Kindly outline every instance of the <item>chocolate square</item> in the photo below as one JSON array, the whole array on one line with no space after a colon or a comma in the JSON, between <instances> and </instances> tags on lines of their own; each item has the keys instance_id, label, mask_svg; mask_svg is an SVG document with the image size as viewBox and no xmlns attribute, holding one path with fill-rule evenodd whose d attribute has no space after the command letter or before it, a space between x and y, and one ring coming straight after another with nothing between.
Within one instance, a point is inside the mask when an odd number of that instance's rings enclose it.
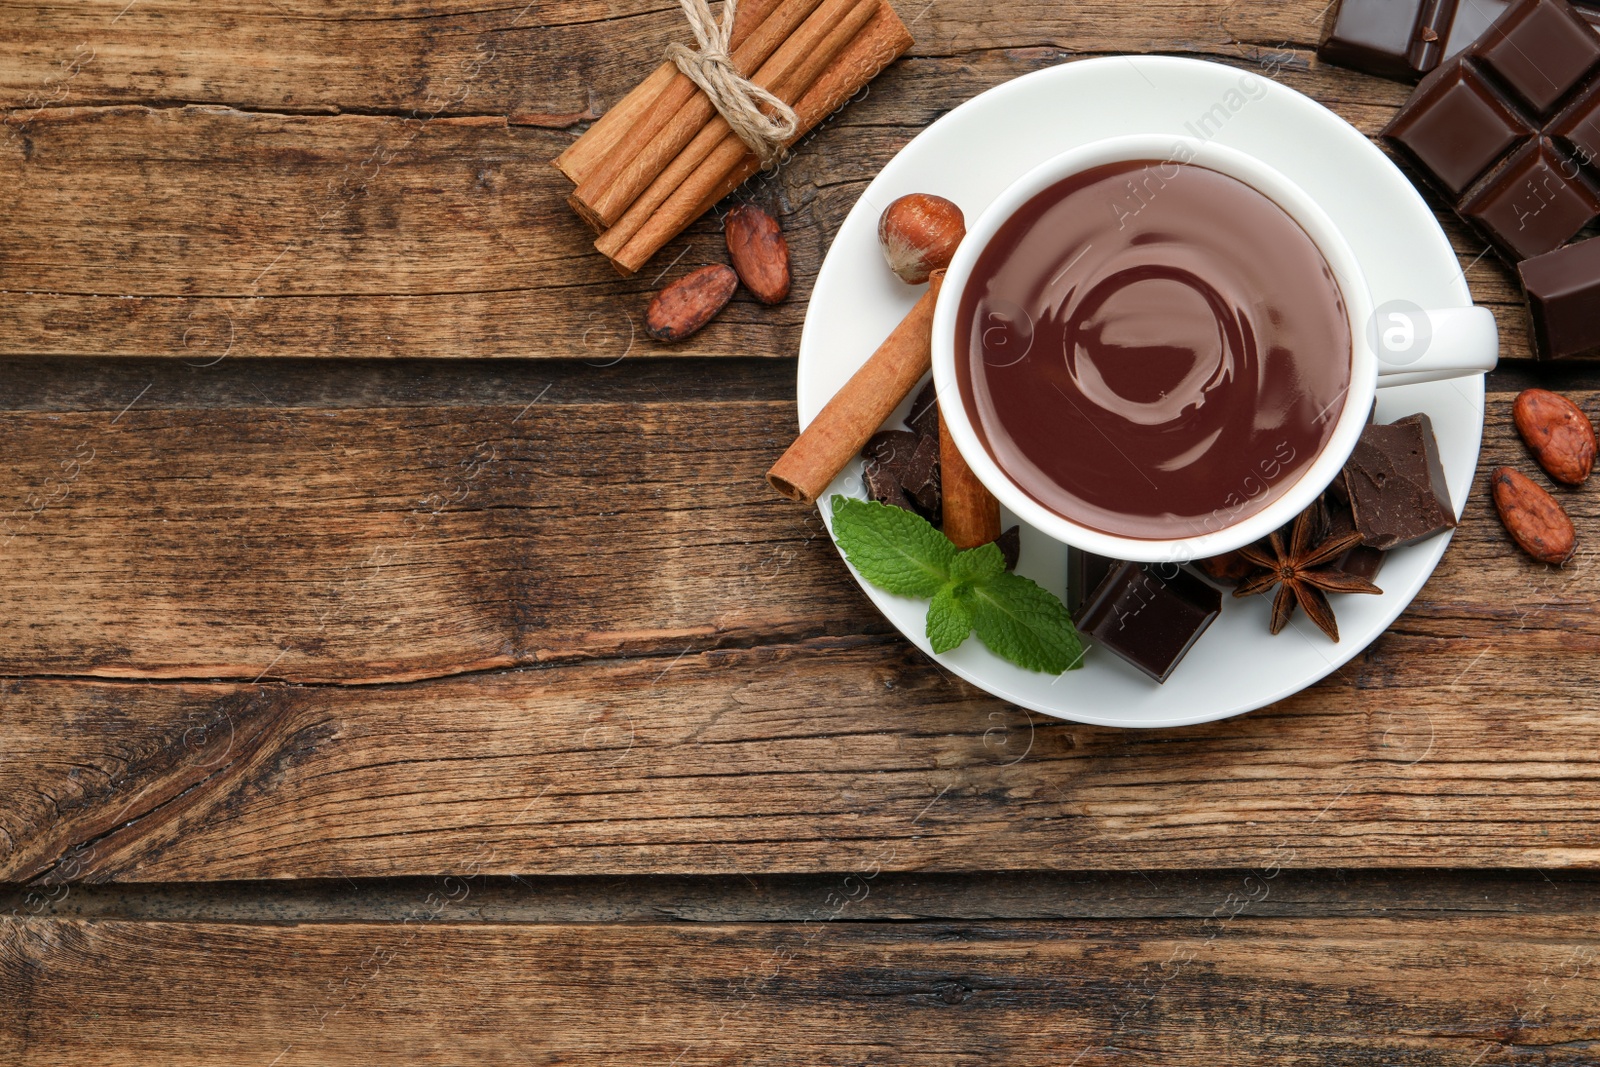
<instances>
[{"instance_id":1,"label":"chocolate square","mask_svg":"<svg viewBox=\"0 0 1600 1067\"><path fill-rule=\"evenodd\" d=\"M1534 135L1535 131L1496 95L1467 64L1458 61L1445 65L1427 77L1385 131L1385 136L1450 197L1457 197L1511 149Z\"/></svg>"},{"instance_id":2,"label":"chocolate square","mask_svg":"<svg viewBox=\"0 0 1600 1067\"><path fill-rule=\"evenodd\" d=\"M1424 40L1423 25L1424 9L1433 6L1428 0L1342 0L1331 29L1317 50L1319 57L1327 61L1384 77L1410 81L1438 63L1441 44L1435 31L1431 41Z\"/></svg>"},{"instance_id":3,"label":"chocolate square","mask_svg":"<svg viewBox=\"0 0 1600 1067\"><path fill-rule=\"evenodd\" d=\"M1510 89L1540 119L1553 113L1557 104L1600 63L1600 39L1564 0L1536 0L1519 5L1493 24L1473 48L1491 75Z\"/></svg>"},{"instance_id":4,"label":"chocolate square","mask_svg":"<svg viewBox=\"0 0 1600 1067\"><path fill-rule=\"evenodd\" d=\"M1600 214L1600 199L1577 177L1575 167L1560 156L1551 141L1540 139L1519 150L1505 167L1468 196L1459 207L1462 215L1471 221L1514 262L1558 248Z\"/></svg>"},{"instance_id":5,"label":"chocolate square","mask_svg":"<svg viewBox=\"0 0 1600 1067\"><path fill-rule=\"evenodd\" d=\"M1552 124L1550 131L1558 147L1570 162L1569 169L1584 168L1593 176L1600 174L1600 82L1575 98Z\"/></svg>"},{"instance_id":6,"label":"chocolate square","mask_svg":"<svg viewBox=\"0 0 1600 1067\"><path fill-rule=\"evenodd\" d=\"M1497 20L1513 5L1511 0L1443 0L1440 8L1449 7L1453 9L1453 16L1446 32L1442 60L1447 60L1473 44Z\"/></svg>"},{"instance_id":7,"label":"chocolate square","mask_svg":"<svg viewBox=\"0 0 1600 1067\"><path fill-rule=\"evenodd\" d=\"M1426 414L1418 413L1387 425L1367 425L1341 474L1357 528L1367 546L1381 551L1408 545L1457 526L1431 421Z\"/></svg>"},{"instance_id":8,"label":"chocolate square","mask_svg":"<svg viewBox=\"0 0 1600 1067\"><path fill-rule=\"evenodd\" d=\"M1117 560L1087 552L1068 546L1067 596L1065 604L1071 614L1076 612L1096 589L1113 567L1122 562Z\"/></svg>"},{"instance_id":9,"label":"chocolate square","mask_svg":"<svg viewBox=\"0 0 1600 1067\"><path fill-rule=\"evenodd\" d=\"M1077 620L1079 629L1096 643L1124 659L1156 681L1163 684L1221 610L1221 592L1176 564L1145 564L1122 562L1114 566L1082 607Z\"/></svg>"},{"instance_id":10,"label":"chocolate square","mask_svg":"<svg viewBox=\"0 0 1600 1067\"><path fill-rule=\"evenodd\" d=\"M1544 360L1600 356L1600 238L1591 238L1522 262L1519 266L1533 328L1537 357Z\"/></svg>"}]
</instances>

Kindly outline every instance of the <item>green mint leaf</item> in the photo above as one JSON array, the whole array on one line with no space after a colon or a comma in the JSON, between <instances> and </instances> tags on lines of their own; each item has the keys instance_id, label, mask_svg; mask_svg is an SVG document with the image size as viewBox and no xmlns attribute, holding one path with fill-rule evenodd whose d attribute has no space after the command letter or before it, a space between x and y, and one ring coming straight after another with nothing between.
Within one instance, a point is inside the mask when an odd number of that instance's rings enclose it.
<instances>
[{"instance_id":1,"label":"green mint leaf","mask_svg":"<svg viewBox=\"0 0 1600 1067\"><path fill-rule=\"evenodd\" d=\"M834 538L850 563L871 584L890 593L930 599L948 583L956 550L949 540L922 517L901 508L834 495L831 500Z\"/></svg>"},{"instance_id":2,"label":"green mint leaf","mask_svg":"<svg viewBox=\"0 0 1600 1067\"><path fill-rule=\"evenodd\" d=\"M932 598L926 618L926 634L935 653L949 652L962 644L970 634L974 625L972 610L969 604L970 592L963 587L951 584L939 590Z\"/></svg>"},{"instance_id":3,"label":"green mint leaf","mask_svg":"<svg viewBox=\"0 0 1600 1067\"><path fill-rule=\"evenodd\" d=\"M1006 569L1004 556L997 544L991 542L975 548L959 552L955 557L950 569L951 577L956 582L971 582L980 581L1003 573Z\"/></svg>"},{"instance_id":4,"label":"green mint leaf","mask_svg":"<svg viewBox=\"0 0 1600 1067\"><path fill-rule=\"evenodd\" d=\"M973 585L970 596L974 625L980 639L996 655L1026 669L1056 674L1081 666L1083 654L1080 638L1063 603L1057 597L1030 580L1009 572L1002 572Z\"/></svg>"}]
</instances>

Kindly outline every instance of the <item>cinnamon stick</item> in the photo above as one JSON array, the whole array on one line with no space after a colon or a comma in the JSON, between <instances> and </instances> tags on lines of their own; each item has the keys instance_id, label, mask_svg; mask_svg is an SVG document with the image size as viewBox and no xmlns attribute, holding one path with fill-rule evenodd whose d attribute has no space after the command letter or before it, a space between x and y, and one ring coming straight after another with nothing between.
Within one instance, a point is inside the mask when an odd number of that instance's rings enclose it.
<instances>
[{"instance_id":1,"label":"cinnamon stick","mask_svg":"<svg viewBox=\"0 0 1600 1067\"><path fill-rule=\"evenodd\" d=\"M623 274L632 274L642 267L659 249L756 172L761 163L736 137L731 142L725 138L619 249L611 256L613 264ZM839 108L913 43L910 33L886 0L880 0L879 10L829 68L793 106L799 119L799 130L791 146Z\"/></svg>"},{"instance_id":2,"label":"cinnamon stick","mask_svg":"<svg viewBox=\"0 0 1600 1067\"><path fill-rule=\"evenodd\" d=\"M941 414L939 421L940 471L943 533L959 549L970 549L993 541L1001 535L1001 521L998 501L977 478L955 445Z\"/></svg>"},{"instance_id":3,"label":"cinnamon stick","mask_svg":"<svg viewBox=\"0 0 1600 1067\"><path fill-rule=\"evenodd\" d=\"M940 269L930 277L928 290L869 358L824 407L767 473L767 482L783 496L807 504L814 503L841 470L856 457L866 442L931 368L931 329L934 307L945 273Z\"/></svg>"},{"instance_id":4,"label":"cinnamon stick","mask_svg":"<svg viewBox=\"0 0 1600 1067\"><path fill-rule=\"evenodd\" d=\"M581 183L616 145L625 138L642 114L649 110L678 72L674 63L663 63L644 80L596 120L585 133L553 160L552 164L576 185Z\"/></svg>"},{"instance_id":5,"label":"cinnamon stick","mask_svg":"<svg viewBox=\"0 0 1600 1067\"><path fill-rule=\"evenodd\" d=\"M623 138L568 199L576 211L597 228L609 227L708 121L716 111L710 100L686 75L679 73ZM731 55L734 66L746 78L761 67L811 15L823 0L783 0Z\"/></svg>"},{"instance_id":6,"label":"cinnamon stick","mask_svg":"<svg viewBox=\"0 0 1600 1067\"><path fill-rule=\"evenodd\" d=\"M791 105L814 85L878 10L879 0L846 0L844 15L836 18L830 9L835 6L826 2L753 79ZM609 257L615 257L663 203L678 188L727 140L734 141L741 156L746 149L721 115L712 119L627 209L620 219L595 242L597 248ZM819 43L800 42L808 25L825 17L831 25ZM782 81L769 84L763 79L772 67L780 70L793 63ZM799 42L794 57L784 54Z\"/></svg>"},{"instance_id":7,"label":"cinnamon stick","mask_svg":"<svg viewBox=\"0 0 1600 1067\"><path fill-rule=\"evenodd\" d=\"M679 73L675 63L664 62L589 127L579 138L551 162L577 186L588 178L595 168L622 140L626 139L640 117L651 110L662 93ZM737 6L729 47L736 50L766 18L781 0L745 0Z\"/></svg>"}]
</instances>

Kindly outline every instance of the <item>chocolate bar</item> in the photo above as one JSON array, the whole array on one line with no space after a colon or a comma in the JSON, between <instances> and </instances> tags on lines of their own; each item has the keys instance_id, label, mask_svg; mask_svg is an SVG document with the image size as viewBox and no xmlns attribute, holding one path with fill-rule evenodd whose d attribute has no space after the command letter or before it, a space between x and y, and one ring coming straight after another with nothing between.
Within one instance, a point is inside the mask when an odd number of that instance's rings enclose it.
<instances>
[{"instance_id":1,"label":"chocolate bar","mask_svg":"<svg viewBox=\"0 0 1600 1067\"><path fill-rule=\"evenodd\" d=\"M1341 474L1343 494L1352 512L1355 529L1361 533L1364 546L1381 551L1408 545L1458 525L1449 496L1435 435L1429 417L1421 412L1387 425L1377 424L1366 426Z\"/></svg>"},{"instance_id":2,"label":"chocolate bar","mask_svg":"<svg viewBox=\"0 0 1600 1067\"><path fill-rule=\"evenodd\" d=\"M1427 75L1384 132L1385 137L1511 264L1561 247L1600 214L1596 149L1600 151L1600 38L1566 0L1517 0L1474 43Z\"/></svg>"},{"instance_id":3,"label":"chocolate bar","mask_svg":"<svg viewBox=\"0 0 1600 1067\"><path fill-rule=\"evenodd\" d=\"M1317 53L1321 60L1385 78L1414 82L1467 47L1511 6L1511 0L1342 0ZM1600 24L1600 0L1578 0L1573 7L1590 24Z\"/></svg>"},{"instance_id":4,"label":"chocolate bar","mask_svg":"<svg viewBox=\"0 0 1600 1067\"><path fill-rule=\"evenodd\" d=\"M1221 611L1221 592L1176 564L1146 564L1118 562L1082 606L1075 620L1081 632L1162 684Z\"/></svg>"},{"instance_id":5,"label":"chocolate bar","mask_svg":"<svg viewBox=\"0 0 1600 1067\"><path fill-rule=\"evenodd\" d=\"M1600 238L1591 238L1522 262L1519 267L1533 329L1537 358L1547 360L1600 356Z\"/></svg>"}]
</instances>

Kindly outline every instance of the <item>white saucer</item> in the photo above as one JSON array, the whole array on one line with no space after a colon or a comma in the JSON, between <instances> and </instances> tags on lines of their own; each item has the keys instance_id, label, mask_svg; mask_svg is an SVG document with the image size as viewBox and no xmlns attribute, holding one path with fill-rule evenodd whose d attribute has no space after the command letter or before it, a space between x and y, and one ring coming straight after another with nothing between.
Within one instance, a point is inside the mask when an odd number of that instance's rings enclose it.
<instances>
[{"instance_id":1,"label":"white saucer","mask_svg":"<svg viewBox=\"0 0 1600 1067\"><path fill-rule=\"evenodd\" d=\"M1203 133L1266 161L1310 192L1344 232L1371 282L1375 305L1401 298L1429 308L1467 306L1471 297L1454 252L1426 204L1408 180L1367 138L1320 104L1259 74L1213 63L1172 57L1132 56L1087 59L1030 74L983 93L940 119L907 145L870 184L843 224L824 262L808 310L799 354L798 403L801 426L807 424L905 314L923 290L900 283L883 264L875 229L883 207L904 193L927 192L948 197L973 220L1003 188L1039 162L1086 141L1127 133ZM934 657L941 665L998 697L1044 714L1087 723L1132 727L1169 727L1215 720L1252 710L1294 694L1337 669L1383 632L1419 592L1449 545L1448 534L1390 553L1377 580L1383 596L1334 596L1342 641L1333 644L1298 611L1289 628L1274 638L1267 630L1271 597L1224 598L1223 612L1163 686L1156 684L1108 651L1091 648L1082 668L1057 677L1022 670L990 654L974 636L952 653ZM1420 410L1431 415L1453 501L1460 514L1475 471L1483 427L1484 389L1482 376L1379 390L1378 419L1386 422ZM1064 546L1025 526L1020 572L1061 596L1067 571ZM914 644L932 656L923 630L927 602L890 595L862 583L869 597ZM858 463L839 475L828 495L864 496Z\"/></svg>"}]
</instances>

